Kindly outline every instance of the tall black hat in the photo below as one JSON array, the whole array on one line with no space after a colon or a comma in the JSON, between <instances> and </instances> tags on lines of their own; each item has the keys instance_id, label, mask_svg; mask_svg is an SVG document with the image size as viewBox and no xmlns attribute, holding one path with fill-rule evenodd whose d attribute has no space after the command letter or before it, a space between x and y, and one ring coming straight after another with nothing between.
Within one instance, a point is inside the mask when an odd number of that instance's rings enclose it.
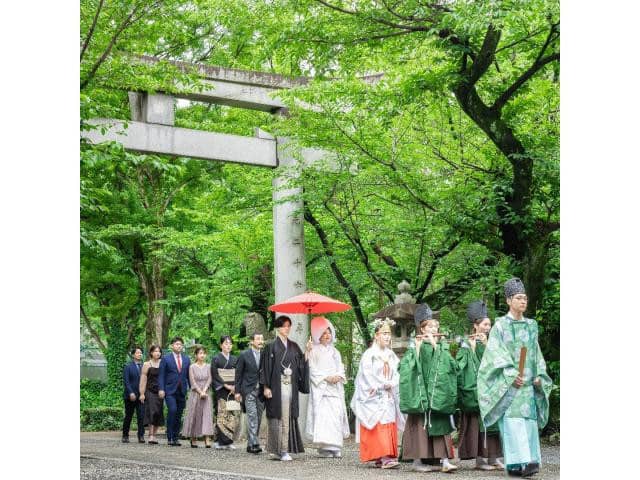
<instances>
[{"instance_id":1,"label":"tall black hat","mask_svg":"<svg viewBox=\"0 0 640 480\"><path fill-rule=\"evenodd\" d=\"M517 294L524 294L526 293L524 284L519 278L515 277L507 281L504 286L504 292L506 298L510 298Z\"/></svg>"},{"instance_id":2,"label":"tall black hat","mask_svg":"<svg viewBox=\"0 0 640 480\"><path fill-rule=\"evenodd\" d=\"M468 305L467 310L467 314L468 320L472 323L479 319L488 318L488 311L486 303L480 300L472 302Z\"/></svg>"},{"instance_id":3,"label":"tall black hat","mask_svg":"<svg viewBox=\"0 0 640 480\"><path fill-rule=\"evenodd\" d=\"M427 320L431 320L433 317L433 312L427 304L419 304L414 314L414 318L416 327L419 328L422 321Z\"/></svg>"}]
</instances>

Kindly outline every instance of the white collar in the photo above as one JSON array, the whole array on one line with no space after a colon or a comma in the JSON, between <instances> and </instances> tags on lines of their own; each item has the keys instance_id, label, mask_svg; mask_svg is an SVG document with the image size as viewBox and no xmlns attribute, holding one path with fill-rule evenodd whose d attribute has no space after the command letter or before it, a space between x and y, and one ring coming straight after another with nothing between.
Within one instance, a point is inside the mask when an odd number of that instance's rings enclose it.
<instances>
[{"instance_id":1,"label":"white collar","mask_svg":"<svg viewBox=\"0 0 640 480\"><path fill-rule=\"evenodd\" d=\"M385 362L389 362L393 357L394 353L391 348L387 347L383 349L374 341L373 348L374 349L373 353L374 357L378 358Z\"/></svg>"},{"instance_id":2,"label":"white collar","mask_svg":"<svg viewBox=\"0 0 640 480\"><path fill-rule=\"evenodd\" d=\"M511 320L511 321L516 322L526 322L526 317L523 315L521 320L518 320L511 316L509 312L505 315L505 316Z\"/></svg>"}]
</instances>

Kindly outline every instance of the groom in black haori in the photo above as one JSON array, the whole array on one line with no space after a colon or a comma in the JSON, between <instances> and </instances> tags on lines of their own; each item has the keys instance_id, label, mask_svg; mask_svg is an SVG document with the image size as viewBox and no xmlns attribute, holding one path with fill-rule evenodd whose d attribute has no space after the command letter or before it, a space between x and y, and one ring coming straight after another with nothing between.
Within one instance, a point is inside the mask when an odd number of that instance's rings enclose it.
<instances>
[{"instance_id":1,"label":"groom in black haori","mask_svg":"<svg viewBox=\"0 0 640 480\"><path fill-rule=\"evenodd\" d=\"M299 393L309 393L309 372L307 354L303 352L297 344L288 338L292 323L290 318L286 316L278 316L273 323L277 331L276 339L265 347L261 354L260 363L260 383L264 393L268 423L267 451L283 461L292 461L290 453L299 453L304 452L303 442L298 424L299 408Z\"/></svg>"}]
</instances>

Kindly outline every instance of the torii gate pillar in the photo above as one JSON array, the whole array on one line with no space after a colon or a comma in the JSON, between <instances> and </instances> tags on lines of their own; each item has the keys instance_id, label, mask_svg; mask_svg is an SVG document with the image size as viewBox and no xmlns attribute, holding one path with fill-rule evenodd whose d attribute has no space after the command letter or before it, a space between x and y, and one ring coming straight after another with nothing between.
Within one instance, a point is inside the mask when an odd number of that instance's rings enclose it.
<instances>
[{"instance_id":1,"label":"torii gate pillar","mask_svg":"<svg viewBox=\"0 0 640 480\"><path fill-rule=\"evenodd\" d=\"M304 220L302 192L302 186L288 185L289 182L297 183L300 175L300 169L286 138L277 138L278 175L273 180L273 219L274 253L275 299L276 303L283 301L290 297L306 292L306 269L304 245ZM292 320L292 327L290 337L304 351L309 335L309 321L306 314L287 314ZM307 407L308 402L307 395L302 394L299 403L299 415L298 419L300 427L304 431L306 423Z\"/></svg>"}]
</instances>

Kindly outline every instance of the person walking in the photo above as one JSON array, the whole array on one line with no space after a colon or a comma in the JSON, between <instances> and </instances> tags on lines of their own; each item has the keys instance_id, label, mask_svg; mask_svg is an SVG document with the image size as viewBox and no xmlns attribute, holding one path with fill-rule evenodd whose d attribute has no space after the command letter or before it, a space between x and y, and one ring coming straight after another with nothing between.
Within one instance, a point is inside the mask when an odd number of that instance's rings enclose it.
<instances>
[{"instance_id":1,"label":"person walking","mask_svg":"<svg viewBox=\"0 0 640 480\"><path fill-rule=\"evenodd\" d=\"M205 447L211 448L210 437L214 434L213 417L213 406L210 394L210 387L212 382L211 369L211 365L205 362L207 353L204 347L198 346L194 350L195 362L189 366L189 378L191 389L187 403L185 419L183 423L182 436L186 437L190 437L190 444L192 448L197 448L197 437L204 437Z\"/></svg>"},{"instance_id":2,"label":"person walking","mask_svg":"<svg viewBox=\"0 0 640 480\"><path fill-rule=\"evenodd\" d=\"M265 406L263 393L259 386L260 355L264 344L263 334L253 333L250 342L250 348L241 353L238 359L235 371L235 397L236 401L242 402L242 407L247 419L247 453L258 454L262 452L259 440L259 433L262 416Z\"/></svg>"},{"instance_id":3,"label":"person walking","mask_svg":"<svg viewBox=\"0 0 640 480\"><path fill-rule=\"evenodd\" d=\"M171 341L171 348L172 352L164 358L160 365L158 377L159 393L159 398L164 398L168 411L166 423L168 446L181 446L178 437L180 431L182 414L186 403L185 399L189 386L189 380L188 375L190 364L190 358L182 353L184 343L181 337L176 336Z\"/></svg>"},{"instance_id":4,"label":"person walking","mask_svg":"<svg viewBox=\"0 0 640 480\"><path fill-rule=\"evenodd\" d=\"M143 353L141 347L136 347L131 351L132 361L125 366L123 371L124 387L123 400L124 398L125 414L122 430L122 443L129 443L129 432L134 412L136 413L137 421L137 437L139 443L145 443L144 436L144 406L139 397L139 387L142 365L142 359Z\"/></svg>"},{"instance_id":5,"label":"person walking","mask_svg":"<svg viewBox=\"0 0 640 480\"><path fill-rule=\"evenodd\" d=\"M211 372L217 400L217 413L215 429L215 441L214 445L216 449L235 449L234 441L237 437L239 432L240 411L230 409L227 404L229 400L234 400L235 388L235 369L237 362L237 357L230 353L233 347L233 341L229 335L223 335L220 340L220 346L221 352L212 360L211 367Z\"/></svg>"},{"instance_id":6,"label":"person walking","mask_svg":"<svg viewBox=\"0 0 640 480\"><path fill-rule=\"evenodd\" d=\"M153 344L149 349L149 360L143 364L140 380L140 400L144 405L144 426L149 428L149 433L148 444L154 445L158 444L156 434L159 427L164 425L163 401L159 396L158 376L162 353L160 346Z\"/></svg>"}]
</instances>

